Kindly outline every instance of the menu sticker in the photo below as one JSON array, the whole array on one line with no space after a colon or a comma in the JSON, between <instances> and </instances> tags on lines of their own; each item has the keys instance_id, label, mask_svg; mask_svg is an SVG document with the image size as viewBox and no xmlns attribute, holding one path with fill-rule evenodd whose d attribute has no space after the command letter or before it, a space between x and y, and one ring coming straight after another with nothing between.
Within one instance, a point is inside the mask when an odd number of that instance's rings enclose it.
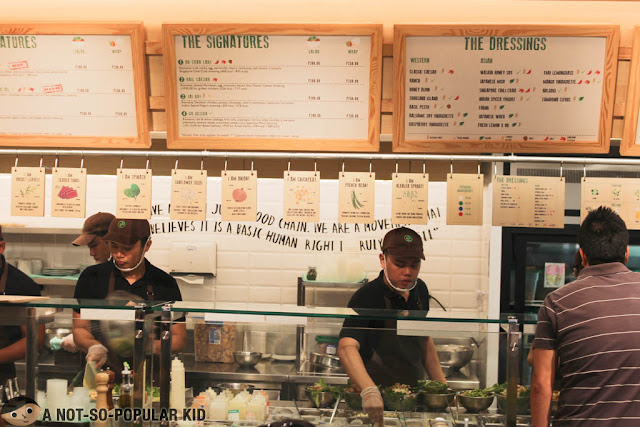
<instances>
[{"instance_id":1,"label":"menu sticker","mask_svg":"<svg viewBox=\"0 0 640 427\"><path fill-rule=\"evenodd\" d=\"M44 211L45 189L44 183L45 177L45 168L41 167L13 167L12 172L11 203L11 216L44 216Z\"/></svg>"},{"instance_id":2,"label":"menu sticker","mask_svg":"<svg viewBox=\"0 0 640 427\"><path fill-rule=\"evenodd\" d=\"M503 176L494 176L493 185L493 226L502 226L549 228L564 228L565 186L564 178L556 177L535 177Z\"/></svg>"},{"instance_id":3,"label":"menu sticker","mask_svg":"<svg viewBox=\"0 0 640 427\"><path fill-rule=\"evenodd\" d=\"M447 225L483 225L483 191L484 174L447 174Z\"/></svg>"},{"instance_id":4,"label":"menu sticker","mask_svg":"<svg viewBox=\"0 0 640 427\"><path fill-rule=\"evenodd\" d=\"M565 284L565 263L553 263L545 262L544 288L559 288Z\"/></svg>"},{"instance_id":5,"label":"menu sticker","mask_svg":"<svg viewBox=\"0 0 640 427\"><path fill-rule=\"evenodd\" d=\"M185 170L173 169L171 172L172 181L171 190L171 197L170 218L177 220L189 220L206 221L207 172L204 170Z\"/></svg>"},{"instance_id":6,"label":"menu sticker","mask_svg":"<svg viewBox=\"0 0 640 427\"><path fill-rule=\"evenodd\" d=\"M119 168L117 171L117 178L116 215L118 218L141 219L150 219L151 215L152 185L152 173L151 169L123 169Z\"/></svg>"},{"instance_id":7,"label":"menu sticker","mask_svg":"<svg viewBox=\"0 0 640 427\"><path fill-rule=\"evenodd\" d=\"M284 171L284 197L283 218L285 221L308 222L319 222L320 198L320 172L316 171Z\"/></svg>"},{"instance_id":8,"label":"menu sticker","mask_svg":"<svg viewBox=\"0 0 640 427\"><path fill-rule=\"evenodd\" d=\"M593 178L583 177L581 187L581 222L585 218L590 211L596 209L601 206L605 206L609 207L621 217L625 222L628 229L640 229L640 179L604 178Z\"/></svg>"},{"instance_id":9,"label":"menu sticker","mask_svg":"<svg viewBox=\"0 0 640 427\"><path fill-rule=\"evenodd\" d=\"M230 171L224 170L222 173L222 208L221 217L222 221L256 221L257 217L257 172L252 170L250 171Z\"/></svg>"},{"instance_id":10,"label":"menu sticker","mask_svg":"<svg viewBox=\"0 0 640 427\"><path fill-rule=\"evenodd\" d=\"M372 223L374 219L375 193L375 173L369 172L341 172L339 175L339 188L338 223Z\"/></svg>"},{"instance_id":11,"label":"menu sticker","mask_svg":"<svg viewBox=\"0 0 640 427\"><path fill-rule=\"evenodd\" d=\"M51 213L52 217L61 217L84 218L86 210L86 186L87 172L86 168L60 168L54 167L52 174L52 180Z\"/></svg>"},{"instance_id":12,"label":"menu sticker","mask_svg":"<svg viewBox=\"0 0 640 427\"><path fill-rule=\"evenodd\" d=\"M392 176L392 223L397 224L427 224L428 220L428 186L429 178L428 174L416 173L394 173Z\"/></svg>"}]
</instances>

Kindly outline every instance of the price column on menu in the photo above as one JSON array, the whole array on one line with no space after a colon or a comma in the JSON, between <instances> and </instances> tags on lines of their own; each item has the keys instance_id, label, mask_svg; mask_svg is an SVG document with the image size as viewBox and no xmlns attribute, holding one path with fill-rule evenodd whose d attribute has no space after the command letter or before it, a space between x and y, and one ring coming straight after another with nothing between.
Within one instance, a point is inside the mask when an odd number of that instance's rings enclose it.
<instances>
[{"instance_id":1,"label":"price column on menu","mask_svg":"<svg viewBox=\"0 0 640 427\"><path fill-rule=\"evenodd\" d=\"M139 134L136 104L136 92L132 52L132 37L128 35L0 35L0 50L3 59L0 66L0 139L3 135L70 136L100 138L137 138Z\"/></svg>"},{"instance_id":2,"label":"price column on menu","mask_svg":"<svg viewBox=\"0 0 640 427\"><path fill-rule=\"evenodd\" d=\"M289 139L362 140L368 138L369 120L370 58L371 36L247 35L211 34L206 35L174 36L177 106L178 137Z\"/></svg>"},{"instance_id":3,"label":"price column on menu","mask_svg":"<svg viewBox=\"0 0 640 427\"><path fill-rule=\"evenodd\" d=\"M583 30L584 35L574 36L569 29L548 28L551 35L545 35L546 26L532 26L521 30L525 35L513 35L517 29L511 25L510 30L465 27L447 32L474 34L466 36L441 36L436 29L405 29L401 26L396 30L397 52L394 96L398 113L394 130L394 150L399 151L500 151L508 148L519 151L561 152L568 149L579 152L604 151L610 134L616 63L609 58L609 51L617 50L617 31L610 27L593 29L594 33L602 32L601 38Z\"/></svg>"}]
</instances>

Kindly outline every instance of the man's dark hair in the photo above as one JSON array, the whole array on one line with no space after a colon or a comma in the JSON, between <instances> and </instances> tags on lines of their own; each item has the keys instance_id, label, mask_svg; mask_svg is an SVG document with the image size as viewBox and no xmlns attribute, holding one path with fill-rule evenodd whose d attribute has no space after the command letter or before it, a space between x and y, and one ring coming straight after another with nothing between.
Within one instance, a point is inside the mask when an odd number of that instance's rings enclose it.
<instances>
[{"instance_id":1,"label":"man's dark hair","mask_svg":"<svg viewBox=\"0 0 640 427\"><path fill-rule=\"evenodd\" d=\"M601 206L588 214L580 226L578 236L579 245L585 254L589 265L594 265L613 262L625 263L625 256L629 240L629 234L626 226L621 217L608 207Z\"/></svg>"}]
</instances>

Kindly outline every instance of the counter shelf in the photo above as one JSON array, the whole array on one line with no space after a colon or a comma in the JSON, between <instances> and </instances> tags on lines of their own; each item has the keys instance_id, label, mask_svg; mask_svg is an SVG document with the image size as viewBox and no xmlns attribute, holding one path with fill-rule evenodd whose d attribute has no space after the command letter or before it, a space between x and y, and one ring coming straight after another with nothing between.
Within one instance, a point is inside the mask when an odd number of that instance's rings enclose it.
<instances>
[{"instance_id":1,"label":"counter shelf","mask_svg":"<svg viewBox=\"0 0 640 427\"><path fill-rule=\"evenodd\" d=\"M236 363L211 363L196 361L194 355L193 331L196 325L222 324L236 327L238 336L233 350L241 350L242 337L246 330L254 345L256 337L262 336L264 345L274 342L294 342L298 327L303 327L306 344L297 356L302 362L308 361L308 355L315 350L314 335L338 335L345 319L394 320L399 334L411 336L430 336L438 339L473 339L477 344L468 377L464 369L449 380L453 382L461 375L478 382L481 387L493 384L498 378L498 356L501 352L509 367L507 374L509 387L517 385L520 376L517 361L514 365L512 354L518 354L522 347L520 328L524 325L536 324L533 316L482 318L474 313L444 313L452 317L429 316L417 311L399 312L395 310L353 309L341 307L316 307L280 304L263 304L179 301L167 306L161 302L142 303L135 307L125 305L127 301L87 300L55 298L25 303L0 303L1 312L14 312L9 316L0 316L0 322L5 325L13 323L26 324L32 333L28 333L28 355L25 365L27 380L27 395L35 395L37 379L41 384L46 377L48 367L59 375L62 369L51 365L51 361L39 360L36 339L38 322L47 324L64 323L71 324L73 308L106 315L130 311L128 319L134 319L136 314L140 315L137 327L146 331L143 335L152 336L147 328L165 310L173 319L186 317L188 329L187 347L180 357L185 365L187 387L193 387L196 393L207 387L226 382L246 382L278 390L283 400L299 399L305 387L323 378L333 384L346 384L346 374L326 374L313 372L303 363L298 366L293 360L283 361L265 358L253 368L240 368ZM137 345L134 353L149 358L148 340L144 346ZM173 356L165 345L160 358L165 362ZM164 380L160 385L161 396L168 388ZM78 369L69 368L68 376L72 378ZM511 418L511 410L507 410L507 419ZM462 388L469 388L471 383L467 382ZM35 369L42 361L42 370Z\"/></svg>"}]
</instances>

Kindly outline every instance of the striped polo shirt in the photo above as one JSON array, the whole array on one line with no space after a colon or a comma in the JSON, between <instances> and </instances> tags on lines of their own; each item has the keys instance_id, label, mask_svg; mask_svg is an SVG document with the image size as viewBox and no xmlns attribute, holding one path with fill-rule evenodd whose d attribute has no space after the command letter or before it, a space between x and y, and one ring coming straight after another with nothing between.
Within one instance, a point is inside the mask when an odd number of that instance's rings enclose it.
<instances>
[{"instance_id":1,"label":"striped polo shirt","mask_svg":"<svg viewBox=\"0 0 640 427\"><path fill-rule=\"evenodd\" d=\"M621 263L608 263L588 267L581 271L577 280L562 287L547 296L539 312L533 348L555 350L560 362L561 388L558 410L554 418L554 426L640 426L640 273L633 273Z\"/></svg>"}]
</instances>

